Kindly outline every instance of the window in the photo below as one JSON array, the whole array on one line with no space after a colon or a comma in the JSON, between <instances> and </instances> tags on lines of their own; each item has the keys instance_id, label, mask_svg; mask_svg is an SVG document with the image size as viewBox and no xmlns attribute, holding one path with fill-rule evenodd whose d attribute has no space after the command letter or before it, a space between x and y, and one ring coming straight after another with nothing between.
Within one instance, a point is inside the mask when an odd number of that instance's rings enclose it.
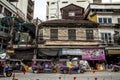
<instances>
[{"instance_id":1,"label":"window","mask_svg":"<svg viewBox=\"0 0 120 80\"><path fill-rule=\"evenodd\" d=\"M0 27L0 31L3 31L5 29L1 28Z\"/></svg>"},{"instance_id":2,"label":"window","mask_svg":"<svg viewBox=\"0 0 120 80\"><path fill-rule=\"evenodd\" d=\"M93 40L94 39L93 36L93 30L89 29L87 29L86 32L86 39L89 40Z\"/></svg>"},{"instance_id":3,"label":"window","mask_svg":"<svg viewBox=\"0 0 120 80\"><path fill-rule=\"evenodd\" d=\"M102 39L104 43L111 43L112 41L112 40L111 36L112 38L111 33L101 33L101 41Z\"/></svg>"},{"instance_id":4,"label":"window","mask_svg":"<svg viewBox=\"0 0 120 80\"><path fill-rule=\"evenodd\" d=\"M76 29L68 29L68 39L71 40L76 40Z\"/></svg>"},{"instance_id":5,"label":"window","mask_svg":"<svg viewBox=\"0 0 120 80\"><path fill-rule=\"evenodd\" d=\"M55 16L51 16L50 18L55 18Z\"/></svg>"},{"instance_id":6,"label":"window","mask_svg":"<svg viewBox=\"0 0 120 80\"><path fill-rule=\"evenodd\" d=\"M39 30L40 40L43 40L43 30L41 30L43 29Z\"/></svg>"},{"instance_id":7,"label":"window","mask_svg":"<svg viewBox=\"0 0 120 80\"><path fill-rule=\"evenodd\" d=\"M68 16L75 16L75 12L70 12L69 11Z\"/></svg>"},{"instance_id":8,"label":"window","mask_svg":"<svg viewBox=\"0 0 120 80\"><path fill-rule=\"evenodd\" d=\"M63 3L69 3L67 1L65 1L61 3L65 4Z\"/></svg>"},{"instance_id":9,"label":"window","mask_svg":"<svg viewBox=\"0 0 120 80\"><path fill-rule=\"evenodd\" d=\"M8 29L4 29L4 32L7 33L8 33Z\"/></svg>"},{"instance_id":10,"label":"window","mask_svg":"<svg viewBox=\"0 0 120 80\"><path fill-rule=\"evenodd\" d=\"M108 18L108 23L112 23L112 19L110 18Z\"/></svg>"},{"instance_id":11,"label":"window","mask_svg":"<svg viewBox=\"0 0 120 80\"><path fill-rule=\"evenodd\" d=\"M106 23L104 24L108 23L112 23L112 19L110 18L98 18L98 22L101 23Z\"/></svg>"},{"instance_id":12,"label":"window","mask_svg":"<svg viewBox=\"0 0 120 80\"><path fill-rule=\"evenodd\" d=\"M78 2L87 2L84 0L77 0L79 1L75 1Z\"/></svg>"},{"instance_id":13,"label":"window","mask_svg":"<svg viewBox=\"0 0 120 80\"><path fill-rule=\"evenodd\" d=\"M99 23L102 23L102 18L99 18Z\"/></svg>"},{"instance_id":14,"label":"window","mask_svg":"<svg viewBox=\"0 0 120 80\"><path fill-rule=\"evenodd\" d=\"M103 1L101 0L93 0L93 3L101 3Z\"/></svg>"},{"instance_id":15,"label":"window","mask_svg":"<svg viewBox=\"0 0 120 80\"><path fill-rule=\"evenodd\" d=\"M56 2L51 2L51 5L54 5L55 3Z\"/></svg>"},{"instance_id":16,"label":"window","mask_svg":"<svg viewBox=\"0 0 120 80\"><path fill-rule=\"evenodd\" d=\"M50 31L51 35L50 33L51 40L58 40L58 29L51 29Z\"/></svg>"},{"instance_id":17,"label":"window","mask_svg":"<svg viewBox=\"0 0 120 80\"><path fill-rule=\"evenodd\" d=\"M120 23L120 18L118 18L118 23Z\"/></svg>"},{"instance_id":18,"label":"window","mask_svg":"<svg viewBox=\"0 0 120 80\"><path fill-rule=\"evenodd\" d=\"M107 18L103 18L103 23L107 23Z\"/></svg>"}]
</instances>

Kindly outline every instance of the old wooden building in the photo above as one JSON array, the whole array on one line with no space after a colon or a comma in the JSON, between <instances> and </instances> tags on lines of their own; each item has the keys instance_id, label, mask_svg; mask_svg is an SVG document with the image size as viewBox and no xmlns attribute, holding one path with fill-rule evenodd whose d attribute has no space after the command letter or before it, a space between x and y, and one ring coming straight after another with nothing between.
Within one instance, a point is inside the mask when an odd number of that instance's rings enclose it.
<instances>
[{"instance_id":1,"label":"old wooden building","mask_svg":"<svg viewBox=\"0 0 120 80\"><path fill-rule=\"evenodd\" d=\"M101 43L102 43L100 39L99 40L98 29L98 24L91 21L87 20L84 19L83 16L84 11L82 7L77 6L73 4L71 4L61 9L62 13L62 15L63 19L52 20L43 22L39 25L38 40L38 58L45 58L43 57L58 59L63 58L67 58L69 55L71 58L76 56L80 58L80 59L89 60L105 60L105 58L104 47L101 47ZM49 57L52 56L54 57Z\"/></svg>"}]
</instances>

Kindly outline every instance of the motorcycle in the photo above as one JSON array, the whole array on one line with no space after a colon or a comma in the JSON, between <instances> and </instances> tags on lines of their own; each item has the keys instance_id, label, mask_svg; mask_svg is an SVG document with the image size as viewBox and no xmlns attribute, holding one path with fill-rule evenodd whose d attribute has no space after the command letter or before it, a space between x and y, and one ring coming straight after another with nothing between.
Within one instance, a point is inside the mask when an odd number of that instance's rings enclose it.
<instances>
[{"instance_id":1,"label":"motorcycle","mask_svg":"<svg viewBox=\"0 0 120 80\"><path fill-rule=\"evenodd\" d=\"M7 77L11 77L13 72L11 67L10 66L6 66L5 69L5 73Z\"/></svg>"}]
</instances>

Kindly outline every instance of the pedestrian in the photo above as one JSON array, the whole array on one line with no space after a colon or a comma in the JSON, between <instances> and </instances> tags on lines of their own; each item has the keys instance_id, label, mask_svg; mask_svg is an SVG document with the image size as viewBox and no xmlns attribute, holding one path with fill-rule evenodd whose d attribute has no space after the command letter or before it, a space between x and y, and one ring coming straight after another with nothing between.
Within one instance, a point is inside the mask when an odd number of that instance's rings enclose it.
<instances>
[{"instance_id":1,"label":"pedestrian","mask_svg":"<svg viewBox=\"0 0 120 80\"><path fill-rule=\"evenodd\" d=\"M68 63L69 70L69 74L73 73L72 72L73 62L72 64L71 58Z\"/></svg>"}]
</instances>

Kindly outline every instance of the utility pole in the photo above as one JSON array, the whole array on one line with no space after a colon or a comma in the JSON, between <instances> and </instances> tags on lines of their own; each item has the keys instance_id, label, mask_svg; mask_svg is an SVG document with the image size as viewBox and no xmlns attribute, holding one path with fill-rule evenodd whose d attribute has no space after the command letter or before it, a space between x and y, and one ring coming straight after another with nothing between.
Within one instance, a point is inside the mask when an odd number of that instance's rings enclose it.
<instances>
[{"instance_id":1,"label":"utility pole","mask_svg":"<svg viewBox=\"0 0 120 80\"><path fill-rule=\"evenodd\" d=\"M38 30L39 32L38 27L39 24L38 23L39 21L38 16L35 21L36 28L35 31L35 46L33 59L36 59L37 57L38 46L37 42L38 44ZM36 61L33 62L36 63Z\"/></svg>"}]
</instances>

